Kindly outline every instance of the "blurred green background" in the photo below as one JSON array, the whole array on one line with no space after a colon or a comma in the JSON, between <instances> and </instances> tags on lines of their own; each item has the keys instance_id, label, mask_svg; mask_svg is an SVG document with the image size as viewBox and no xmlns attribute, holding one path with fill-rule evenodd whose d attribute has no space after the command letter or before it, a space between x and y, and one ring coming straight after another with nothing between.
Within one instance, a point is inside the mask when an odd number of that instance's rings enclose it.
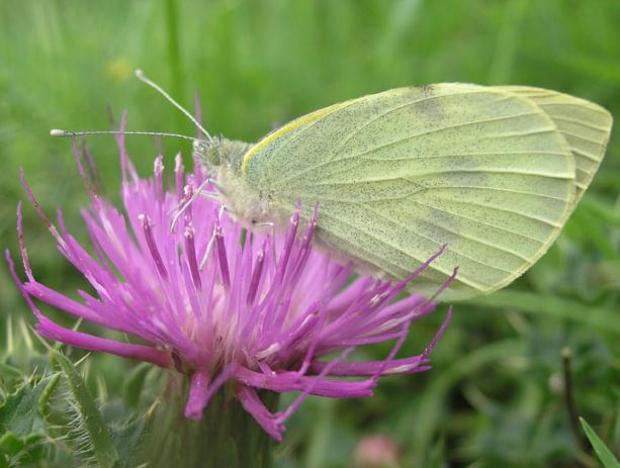
<instances>
[{"instance_id":1,"label":"blurred green background","mask_svg":"<svg viewBox=\"0 0 620 468\"><path fill-rule=\"evenodd\" d=\"M616 115L620 109L620 2L616 0L274 0L256 1L110 0L92 3L75 0L0 0L0 227L1 245L16 250L15 205L25 198L17 180L20 165L49 214L62 205L68 226L81 240L86 238L77 210L88 200L70 154L70 141L49 138L49 128L109 129L127 109L130 128L195 134L191 123L133 76L132 71L139 67L191 109L196 91L202 101L205 120L210 132L251 142L293 117L342 100L403 85L456 81L490 84L525 84L551 88L599 102ZM382 434L398 444L401 466L597 466L574 439L563 397L562 348L572 349L572 379L577 409L616 452L620 449L620 257L617 251L620 243L620 140L616 131L599 174L555 246L528 274L506 290L479 300L457 305L454 320L433 355L434 370L424 375L385 378L373 399L349 401L308 400L292 419L278 457L282 467L350 467L355 447L365 436ZM27 240L37 278L66 292L85 284L59 255L48 233L28 205L25 211ZM24 367L35 366L27 355L22 320L33 321L3 266L0 270L0 344L5 360ZM124 374L135 364L108 356L91 356L88 377L101 398L114 399ZM190 147L181 141L130 137L128 146L139 170L146 175L157 152L163 147L168 167L178 149L188 155ZM111 137L88 139L108 195L118 200L119 166L116 145ZM404 351L420 352L442 318L446 307L413 329ZM383 356L385 347L365 352Z\"/></svg>"}]
</instances>

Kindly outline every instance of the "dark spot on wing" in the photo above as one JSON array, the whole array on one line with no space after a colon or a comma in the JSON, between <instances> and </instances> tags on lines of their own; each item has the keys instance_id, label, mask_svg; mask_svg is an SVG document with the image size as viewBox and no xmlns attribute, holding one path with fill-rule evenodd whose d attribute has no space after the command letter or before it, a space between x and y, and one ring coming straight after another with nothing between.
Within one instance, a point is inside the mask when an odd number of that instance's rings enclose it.
<instances>
[{"instance_id":1,"label":"dark spot on wing","mask_svg":"<svg viewBox=\"0 0 620 468\"><path fill-rule=\"evenodd\" d=\"M427 119L431 125L441 120L446 116L441 102L441 98L436 96L436 90L434 85L430 84L428 85L417 86L413 89L417 91L419 102L416 102L411 105L411 110L421 117L419 118Z\"/></svg>"},{"instance_id":2,"label":"dark spot on wing","mask_svg":"<svg viewBox=\"0 0 620 468\"><path fill-rule=\"evenodd\" d=\"M418 87L418 88L422 93L423 96L426 97L430 96L434 94L434 86L431 84L427 84L429 85L423 85Z\"/></svg>"},{"instance_id":3,"label":"dark spot on wing","mask_svg":"<svg viewBox=\"0 0 620 468\"><path fill-rule=\"evenodd\" d=\"M427 119L432 122L441 120L446 116L442 105L441 104L441 98L435 97L435 86L431 85L417 86L418 98L419 102L416 102L411 105L411 110L417 114L422 118Z\"/></svg>"}]
</instances>

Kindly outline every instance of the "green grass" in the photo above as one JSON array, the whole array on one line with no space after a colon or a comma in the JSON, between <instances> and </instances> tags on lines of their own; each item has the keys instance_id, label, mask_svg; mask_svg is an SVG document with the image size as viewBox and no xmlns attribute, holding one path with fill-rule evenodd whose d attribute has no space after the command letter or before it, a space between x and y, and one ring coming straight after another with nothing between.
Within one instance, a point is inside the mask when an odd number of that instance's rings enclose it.
<instances>
[{"instance_id":1,"label":"green grass","mask_svg":"<svg viewBox=\"0 0 620 468\"><path fill-rule=\"evenodd\" d=\"M620 116L620 3L616 0L497 0L379 0L151 1L5 0L0 3L0 231L2 246L16 250L15 204L24 198L17 176L20 165L49 214L62 205L69 228L84 238L78 211L87 199L67 142L48 137L49 128L107 129L125 108L129 113L129 128L194 134L191 123L131 75L138 66L190 108L195 91L200 94L209 131L250 142L291 118L337 101L398 86L446 81L527 84L552 88L594 100ZM310 399L291 420L280 458L282 466L347 466L358 439L375 432L390 436L402 447L403 466L431 466L441 462L458 466L594 466L593 455L576 445L562 395L562 348L573 350L572 375L577 409L616 455L620 449L620 202L620 140L616 131L600 172L557 243L529 274L502 293L458 306L451 326L433 356L434 371L424 375L384 379L373 399L330 404ZM52 240L30 208L25 209L26 237L37 278L67 292L84 284L58 254ZM7 347L8 316L16 323L30 313L10 282L6 268L0 268L0 350ZM89 142L109 196L117 200L119 163L112 138L91 138ZM108 356L89 357L89 382L95 389L103 376L110 399L133 364ZM158 145L137 136L128 142L134 161L143 174L150 170ZM404 348L419 352L442 317L442 312L418 325ZM171 139L161 143L169 166L177 149L189 153L189 146ZM25 346L23 339L14 339L11 360L17 367L32 365L16 347Z\"/></svg>"}]
</instances>

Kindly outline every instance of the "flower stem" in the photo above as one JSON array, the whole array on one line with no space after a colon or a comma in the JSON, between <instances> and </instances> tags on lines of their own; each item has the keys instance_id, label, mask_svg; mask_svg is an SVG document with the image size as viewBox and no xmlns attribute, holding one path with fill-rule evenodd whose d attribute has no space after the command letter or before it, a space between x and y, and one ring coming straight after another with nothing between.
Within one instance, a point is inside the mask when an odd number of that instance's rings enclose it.
<instances>
[{"instance_id":1,"label":"flower stem","mask_svg":"<svg viewBox=\"0 0 620 468\"><path fill-rule=\"evenodd\" d=\"M213 398L206 407L202 419L198 421L186 418L183 413L187 387L187 382L181 382L179 376L170 376L169 383L161 402L155 409L150 419L150 429L144 441L141 463L148 463L148 467L166 467L201 468L224 467L237 468L246 467L267 468L272 466L272 439L243 408L235 396L233 385L224 386ZM260 395L269 408L274 409L278 402L278 394L269 392Z\"/></svg>"}]
</instances>

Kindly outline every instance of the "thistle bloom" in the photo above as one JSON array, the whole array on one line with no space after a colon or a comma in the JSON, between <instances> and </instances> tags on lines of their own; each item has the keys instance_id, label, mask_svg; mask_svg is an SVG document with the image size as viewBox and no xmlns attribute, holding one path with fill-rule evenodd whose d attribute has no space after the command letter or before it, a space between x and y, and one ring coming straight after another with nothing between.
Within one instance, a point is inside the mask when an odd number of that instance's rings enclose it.
<instances>
[{"instance_id":1,"label":"thistle bloom","mask_svg":"<svg viewBox=\"0 0 620 468\"><path fill-rule=\"evenodd\" d=\"M30 201L47 224L62 255L83 274L95 293L78 290L79 301L45 286L34 277L23 240L21 210L18 206L18 230L26 280L23 284L16 275L8 251L7 256L14 278L37 319L36 330L43 337L88 350L99 351L144 361L189 375L190 385L184 415L199 420L206 405L223 384L232 380L238 401L272 437L280 441L286 420L308 394L337 398L369 397L381 375L416 373L429 369L429 352L447 324L450 313L433 340L419 355L396 359L396 355L407 334L411 323L435 309L432 299L413 294L397 301L397 296L434 257L404 281L396 283L361 276L351 281L352 266L339 264L312 246L318 211L306 225L300 222L300 210L295 212L285 233L273 235L269 232L247 231L225 212L217 201L198 195L209 182L199 162L192 173L185 173L179 155L176 160L174 191L164 190L162 157L156 158L152 178L140 179L127 156L122 133L118 137L122 168L122 193L125 215L96 193L90 184L74 142L78 168L89 189L91 205L82 212L92 244L92 254L68 232L59 210L57 227L46 217L28 186L23 182ZM61 327L40 312L35 300L97 325L135 337L130 344ZM347 361L348 354L356 347L387 341L396 343L383 361ZM260 399L258 391L299 392L299 397L286 410L272 414Z\"/></svg>"}]
</instances>

